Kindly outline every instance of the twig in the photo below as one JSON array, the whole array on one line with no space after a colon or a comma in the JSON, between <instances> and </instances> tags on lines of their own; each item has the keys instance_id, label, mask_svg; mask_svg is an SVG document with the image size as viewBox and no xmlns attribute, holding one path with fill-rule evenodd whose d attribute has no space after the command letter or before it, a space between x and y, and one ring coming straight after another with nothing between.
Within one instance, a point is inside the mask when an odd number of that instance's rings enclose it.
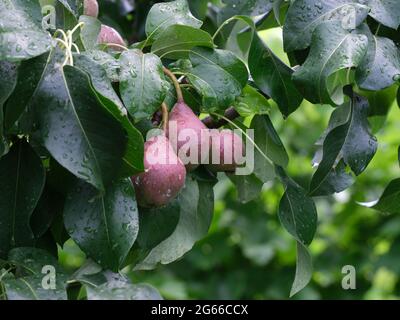
<instances>
[{"instance_id":1,"label":"twig","mask_svg":"<svg viewBox=\"0 0 400 320\"><path fill-rule=\"evenodd\" d=\"M218 118L220 119L216 120L212 117L211 116L204 118L202 121L206 126L207 127L211 129L216 129L221 127L228 123L227 119L222 118ZM225 111L224 117L230 120L233 120L240 116L239 115L239 114L232 106Z\"/></svg>"},{"instance_id":2,"label":"twig","mask_svg":"<svg viewBox=\"0 0 400 320\"><path fill-rule=\"evenodd\" d=\"M167 131L168 119L169 117L167 105L163 102L161 106L162 110L162 117L163 131L165 132Z\"/></svg>"},{"instance_id":3,"label":"twig","mask_svg":"<svg viewBox=\"0 0 400 320\"><path fill-rule=\"evenodd\" d=\"M166 75L171 79L175 87L176 92L177 96L177 102L183 102L184 100L181 88L180 89L180 84L175 75L168 69L164 67L163 66L163 70Z\"/></svg>"}]
</instances>

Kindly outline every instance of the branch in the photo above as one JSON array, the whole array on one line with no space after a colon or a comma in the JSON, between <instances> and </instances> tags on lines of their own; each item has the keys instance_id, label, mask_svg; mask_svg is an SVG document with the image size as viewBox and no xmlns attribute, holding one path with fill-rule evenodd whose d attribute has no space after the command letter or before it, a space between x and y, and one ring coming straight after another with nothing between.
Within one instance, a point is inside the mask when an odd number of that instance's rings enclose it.
<instances>
[{"instance_id":1,"label":"branch","mask_svg":"<svg viewBox=\"0 0 400 320\"><path fill-rule=\"evenodd\" d=\"M216 129L221 127L228 123L227 121L221 118L221 119L216 120L210 116L205 118L202 121L206 126L207 127L211 129ZM224 116L230 120L233 120L239 117L239 113L232 107L229 107L225 112Z\"/></svg>"}]
</instances>

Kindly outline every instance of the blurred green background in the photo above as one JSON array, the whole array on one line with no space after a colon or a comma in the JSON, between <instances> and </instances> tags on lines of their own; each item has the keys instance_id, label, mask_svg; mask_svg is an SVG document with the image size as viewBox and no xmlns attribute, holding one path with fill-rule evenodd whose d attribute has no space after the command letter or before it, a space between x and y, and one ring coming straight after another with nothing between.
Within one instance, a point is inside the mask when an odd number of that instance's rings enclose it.
<instances>
[{"instance_id":1,"label":"blurred green background","mask_svg":"<svg viewBox=\"0 0 400 320\"><path fill-rule=\"evenodd\" d=\"M126 272L136 282L147 282L155 286L166 299L287 299L294 276L296 262L295 241L281 228L277 214L278 203L284 191L278 182L265 185L261 196L258 200L245 204L238 203L235 189L229 180L224 178L215 187L216 201L214 219L208 235L180 260L166 266L160 266L152 271ZM379 150L366 171L362 173L350 189L334 196L316 199L319 217L319 224L315 238L310 247L314 265L314 271L311 283L292 299L395 299L400 297L400 217L381 213L362 206L357 203L375 200L380 196L389 181L400 176L397 151L400 140L400 110L393 99L388 117L375 117L370 119L379 142ZM315 143L326 127L332 110L330 106L312 105L306 102L287 120L283 120L277 108L272 106L271 117L290 155L289 172L300 184L307 187L313 171L311 161L316 150ZM66 267L77 267L83 262L84 256L73 243L67 241L61 259ZM287 61L282 49L281 28L261 32L262 37L277 55ZM344 265L351 265L356 268L356 290L343 290L341 283L344 276L341 272ZM395 88L391 88L380 94L394 97ZM383 108L384 100L379 98L376 105Z\"/></svg>"}]
</instances>

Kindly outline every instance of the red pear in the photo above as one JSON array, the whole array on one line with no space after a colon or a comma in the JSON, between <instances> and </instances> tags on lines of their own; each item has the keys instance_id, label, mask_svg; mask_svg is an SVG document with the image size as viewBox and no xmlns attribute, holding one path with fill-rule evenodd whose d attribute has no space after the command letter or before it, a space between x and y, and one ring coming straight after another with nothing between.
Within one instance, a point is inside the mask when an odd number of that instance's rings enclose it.
<instances>
[{"instance_id":1,"label":"red pear","mask_svg":"<svg viewBox=\"0 0 400 320\"><path fill-rule=\"evenodd\" d=\"M84 15L91 16L97 18L97 16L98 18L99 8L97 0L84 0L84 9L83 11Z\"/></svg>"},{"instance_id":2,"label":"red pear","mask_svg":"<svg viewBox=\"0 0 400 320\"><path fill-rule=\"evenodd\" d=\"M244 152L245 148L241 137L236 134L231 130L225 129L221 131L215 130L211 130L210 155L210 163L206 166L212 171L233 172L243 161Z\"/></svg>"},{"instance_id":3,"label":"red pear","mask_svg":"<svg viewBox=\"0 0 400 320\"><path fill-rule=\"evenodd\" d=\"M209 144L208 139L208 129L192 110L192 109L183 102L177 102L169 116L168 128L167 132L170 140L178 155L185 165L187 170L193 170L208 157Z\"/></svg>"},{"instance_id":4,"label":"red pear","mask_svg":"<svg viewBox=\"0 0 400 320\"><path fill-rule=\"evenodd\" d=\"M103 43L111 44L116 44L116 46L112 46L112 45L110 47L117 51L123 50L120 46L125 46L126 44L122 37L121 36L114 28L104 25L102 25L101 28L100 33L99 33L97 42L100 44L105 44Z\"/></svg>"},{"instance_id":5,"label":"red pear","mask_svg":"<svg viewBox=\"0 0 400 320\"><path fill-rule=\"evenodd\" d=\"M185 168L181 161L177 156L168 139L164 135L161 135L150 138L145 144L144 149L144 160L145 172L139 174L133 177L132 180L135 188L137 201L139 205L146 207L157 207L164 206L176 197L185 184L186 174Z\"/></svg>"}]
</instances>

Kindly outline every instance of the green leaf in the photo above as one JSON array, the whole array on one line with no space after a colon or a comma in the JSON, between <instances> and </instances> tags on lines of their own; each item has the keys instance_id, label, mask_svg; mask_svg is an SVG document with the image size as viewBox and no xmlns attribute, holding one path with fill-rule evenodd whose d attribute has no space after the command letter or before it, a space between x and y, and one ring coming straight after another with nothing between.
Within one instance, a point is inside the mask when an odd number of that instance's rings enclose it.
<instances>
[{"instance_id":1,"label":"green leaf","mask_svg":"<svg viewBox=\"0 0 400 320\"><path fill-rule=\"evenodd\" d=\"M19 247L11 250L8 255L8 262L14 265L18 268L17 275L41 275L43 267L47 265L55 266L54 267L58 273L63 271L58 264L57 258L53 256L48 252L44 250L30 247Z\"/></svg>"},{"instance_id":2,"label":"green leaf","mask_svg":"<svg viewBox=\"0 0 400 320\"><path fill-rule=\"evenodd\" d=\"M78 68L90 75L91 82L95 90L103 99L111 101L119 110L119 113L126 113L124 106L121 101L114 89L109 79L108 79L106 71L94 59L87 55L79 54L74 54L74 67Z\"/></svg>"},{"instance_id":3,"label":"green leaf","mask_svg":"<svg viewBox=\"0 0 400 320\"><path fill-rule=\"evenodd\" d=\"M199 65L204 64L214 65L220 67L224 71L229 74L240 84L242 88L246 86L248 79L248 73L246 65L233 53L230 51L218 49L213 49L201 47L197 47L190 51L189 58L194 68Z\"/></svg>"},{"instance_id":4,"label":"green leaf","mask_svg":"<svg viewBox=\"0 0 400 320\"><path fill-rule=\"evenodd\" d=\"M109 268L115 271L121 266L136 238L138 233L138 212L132 183L129 178L109 185L104 195L99 194L98 191L89 185L79 181L71 191L65 204L64 213L64 222L67 230L72 238L86 254L105 268Z\"/></svg>"},{"instance_id":5,"label":"green leaf","mask_svg":"<svg viewBox=\"0 0 400 320\"><path fill-rule=\"evenodd\" d=\"M347 165L349 165L353 172L357 175L361 174L365 169L373 157L377 149L377 143L376 139L370 132L367 119L368 113L368 103L366 99L354 94L351 98L351 102L345 104L334 111L331 118L331 126L324 140L323 147L323 155L317 169L312 178L310 185L310 195L317 195L325 194L326 190L324 183L326 179L332 179L332 170L336 167L336 163L342 158ZM334 187L336 192L340 191L347 184L342 181ZM348 181L347 175L340 175Z\"/></svg>"},{"instance_id":6,"label":"green leaf","mask_svg":"<svg viewBox=\"0 0 400 320\"><path fill-rule=\"evenodd\" d=\"M108 53L103 51L94 49L94 50L85 51L81 53L81 54L89 57L97 63L101 65L102 67L106 72L107 76L111 82L119 82L119 70L120 66L118 61L115 57Z\"/></svg>"},{"instance_id":7,"label":"green leaf","mask_svg":"<svg viewBox=\"0 0 400 320\"><path fill-rule=\"evenodd\" d=\"M17 267L17 277L12 277L3 279L4 284L6 289L6 293L8 300L66 300L67 298L66 286L67 276L58 264L57 259L44 250L33 248L25 247L23 248L17 248L10 251L8 259L10 263ZM43 286L43 282L48 274L44 267L54 267L55 275L55 289L50 288L46 290Z\"/></svg>"},{"instance_id":8,"label":"green leaf","mask_svg":"<svg viewBox=\"0 0 400 320\"><path fill-rule=\"evenodd\" d=\"M400 23L400 8L399 4L397 0L367 0L363 2L371 8L370 15L376 20L386 26L395 29L399 28Z\"/></svg>"},{"instance_id":9,"label":"green leaf","mask_svg":"<svg viewBox=\"0 0 400 320\"><path fill-rule=\"evenodd\" d=\"M280 176L281 180L285 187L285 192L279 204L278 214L280 222L287 231L300 243L306 245L310 244L315 234L317 223L317 211L313 200L307 195L306 191L295 182L285 175L282 169L278 169L278 175Z\"/></svg>"},{"instance_id":10,"label":"green leaf","mask_svg":"<svg viewBox=\"0 0 400 320\"><path fill-rule=\"evenodd\" d=\"M29 59L40 55L49 50L51 43L51 39L50 34L42 30L41 25L42 18L41 9L38 1L34 0L0 0L0 12L2 12L0 19L0 60L19 61Z\"/></svg>"},{"instance_id":11,"label":"green leaf","mask_svg":"<svg viewBox=\"0 0 400 320\"><path fill-rule=\"evenodd\" d=\"M64 222L68 232L71 236L84 251L89 256L95 260L105 268L109 268L113 270L118 270L137 237L139 224L138 219L137 207L132 184L129 178L117 181L109 185L104 195L99 194L97 190L90 186L78 181L69 194L64 210ZM80 221L76 220L83 210L86 215Z\"/></svg>"},{"instance_id":12,"label":"green leaf","mask_svg":"<svg viewBox=\"0 0 400 320\"><path fill-rule=\"evenodd\" d=\"M54 217L62 212L62 206L64 202L63 197L46 185L35 209L31 216L30 225L36 240L42 237L50 227Z\"/></svg>"},{"instance_id":13,"label":"green leaf","mask_svg":"<svg viewBox=\"0 0 400 320\"><path fill-rule=\"evenodd\" d=\"M33 244L34 237L31 229L29 223L32 213L39 199L43 189L45 180L45 172L40 159L27 142L21 140L15 143L8 154L0 159L0 257L4 257L8 252L12 248L20 246L28 246Z\"/></svg>"},{"instance_id":14,"label":"green leaf","mask_svg":"<svg viewBox=\"0 0 400 320\"><path fill-rule=\"evenodd\" d=\"M326 178L322 181L317 190L312 193L312 196L320 196L329 195L340 192L347 189L349 187L354 183L354 179L351 173L346 172L346 165L342 159L338 164L331 168L330 172L328 172Z\"/></svg>"},{"instance_id":15,"label":"green leaf","mask_svg":"<svg viewBox=\"0 0 400 320\"><path fill-rule=\"evenodd\" d=\"M284 48L287 53L296 50L306 49L311 43L314 30L321 24L327 21L333 22L333 25L340 25L345 28L354 29L364 21L368 15L369 9L366 5L358 4L353 0L337 0L333 1L327 0L320 1L310 0L297 0L289 6L283 29Z\"/></svg>"},{"instance_id":16,"label":"green leaf","mask_svg":"<svg viewBox=\"0 0 400 320\"><path fill-rule=\"evenodd\" d=\"M250 128L254 129L255 137L255 142L261 149L264 153L273 163L282 167L286 167L288 165L289 159L288 155L284 146L278 134L273 126L271 119L268 115L258 115L253 118ZM263 162L262 159L256 157L256 163L259 159L266 167L265 158ZM265 183L267 181L262 179ZM254 152L259 153L257 150ZM271 176L274 177L275 173ZM256 165L257 168L257 162Z\"/></svg>"},{"instance_id":17,"label":"green leaf","mask_svg":"<svg viewBox=\"0 0 400 320\"><path fill-rule=\"evenodd\" d=\"M144 171L143 154L144 156L144 142L141 134L132 124L129 119L125 108L114 90L112 85L107 78L106 71L92 59L85 55L74 55L74 65L89 74L91 78L93 86L99 98L103 104L116 120L118 120L128 134L128 144L124 154L122 167L119 173L119 177L123 178L132 176L136 174Z\"/></svg>"},{"instance_id":18,"label":"green leaf","mask_svg":"<svg viewBox=\"0 0 400 320\"><path fill-rule=\"evenodd\" d=\"M249 69L253 79L258 88L273 99L277 104L282 114L286 117L288 116L297 109L302 101L302 97L294 85L291 77L292 77L293 70L279 59L263 42L259 36L255 34L253 38L249 55Z\"/></svg>"},{"instance_id":19,"label":"green leaf","mask_svg":"<svg viewBox=\"0 0 400 320\"><path fill-rule=\"evenodd\" d=\"M80 36L81 40L84 47L86 51L89 50L93 49L97 44L98 36L100 32L101 28L101 22L96 18L88 16L83 15L79 17L79 22L83 22L85 24L81 27Z\"/></svg>"},{"instance_id":20,"label":"green leaf","mask_svg":"<svg viewBox=\"0 0 400 320\"><path fill-rule=\"evenodd\" d=\"M274 0L266 0L268 1L262 0L221 0L226 5L222 9L220 13L220 21L222 22L231 17L235 15L258 16L265 13L270 11L272 8Z\"/></svg>"},{"instance_id":21,"label":"green leaf","mask_svg":"<svg viewBox=\"0 0 400 320\"><path fill-rule=\"evenodd\" d=\"M2 79L2 86L0 86L0 158L6 153L8 152L8 144L4 136L4 112L3 107L5 103L14 90L17 78L17 65L6 61L0 61L0 79Z\"/></svg>"},{"instance_id":22,"label":"green leaf","mask_svg":"<svg viewBox=\"0 0 400 320\"><path fill-rule=\"evenodd\" d=\"M235 186L237 190L237 194L239 202L243 203L247 203L258 198L264 184L254 173L249 175L237 175L228 173L227 176Z\"/></svg>"},{"instance_id":23,"label":"green leaf","mask_svg":"<svg viewBox=\"0 0 400 320\"><path fill-rule=\"evenodd\" d=\"M228 19L238 15L243 16L250 16L254 17L256 16L265 15L272 10L275 0L221 0L225 4L218 13L217 19L219 26ZM223 30L225 35L228 36L231 32L233 28L233 25L228 25Z\"/></svg>"},{"instance_id":24,"label":"green leaf","mask_svg":"<svg viewBox=\"0 0 400 320\"><path fill-rule=\"evenodd\" d=\"M123 155L127 146L127 138L125 130L110 112L98 99L91 86L89 77L86 73L75 67L67 66L62 69L60 63L60 52L52 52L39 85L35 92L32 103L32 108L35 113L38 129L35 135L41 143L59 163L73 174L91 184L100 190L104 190L106 184L114 178L116 173L121 168Z\"/></svg>"},{"instance_id":25,"label":"green leaf","mask_svg":"<svg viewBox=\"0 0 400 320\"><path fill-rule=\"evenodd\" d=\"M64 6L66 10L71 13L74 17L78 18L81 13L83 9L83 5L82 1L76 0L57 0L57 2L58 2Z\"/></svg>"},{"instance_id":26,"label":"green leaf","mask_svg":"<svg viewBox=\"0 0 400 320\"><path fill-rule=\"evenodd\" d=\"M180 206L178 201L174 200L165 206L160 208L140 208L139 213L139 232L137 240L137 243L142 250L150 250L155 247L170 236L174 231L179 221L180 213Z\"/></svg>"},{"instance_id":27,"label":"green leaf","mask_svg":"<svg viewBox=\"0 0 400 320\"><path fill-rule=\"evenodd\" d=\"M172 25L163 31L152 46L151 51L158 56L173 59L187 58L191 49L197 46L213 48L213 41L209 33L205 32L205 31L188 26L178 25Z\"/></svg>"},{"instance_id":28,"label":"green leaf","mask_svg":"<svg viewBox=\"0 0 400 320\"><path fill-rule=\"evenodd\" d=\"M137 121L149 118L159 109L166 96L167 90L167 85L163 71L163 66L161 61L155 54L143 54L140 50L134 49L122 53L120 59L121 70L120 71L120 90L122 98L131 116Z\"/></svg>"},{"instance_id":29,"label":"green leaf","mask_svg":"<svg viewBox=\"0 0 400 320\"><path fill-rule=\"evenodd\" d=\"M20 65L18 69L18 76L15 88L8 101L5 112L5 130L9 131L20 118L24 111L28 109L32 98L35 94L36 90L44 76L44 71L47 65L49 56L46 52L45 54L23 62Z\"/></svg>"},{"instance_id":30,"label":"green leaf","mask_svg":"<svg viewBox=\"0 0 400 320\"><path fill-rule=\"evenodd\" d=\"M126 281L121 281L117 280L108 282L97 287L90 286L86 286L88 300L162 300L162 298L158 291L153 287L147 284L133 284Z\"/></svg>"},{"instance_id":31,"label":"green leaf","mask_svg":"<svg viewBox=\"0 0 400 320\"><path fill-rule=\"evenodd\" d=\"M158 264L168 264L180 258L193 247L194 243L203 237L208 231L212 218L214 206L213 183L194 180L190 175L186 181L186 185L179 196L179 200L181 208L180 218L177 227L171 236L162 242L150 252L148 256L134 268L138 270L147 270L152 269Z\"/></svg>"},{"instance_id":32,"label":"green leaf","mask_svg":"<svg viewBox=\"0 0 400 320\"><path fill-rule=\"evenodd\" d=\"M400 179L396 179L391 181L384 191L382 195L378 201L370 208L380 211L384 213L392 214L396 214L400 213Z\"/></svg>"},{"instance_id":33,"label":"green leaf","mask_svg":"<svg viewBox=\"0 0 400 320\"><path fill-rule=\"evenodd\" d=\"M18 66L15 64L10 62L4 61L0 61L0 77L2 80L2 85L0 88L0 108L2 108L5 103L12 93L15 87L17 78ZM0 118L2 115L2 113L0 113Z\"/></svg>"},{"instance_id":34,"label":"green leaf","mask_svg":"<svg viewBox=\"0 0 400 320\"><path fill-rule=\"evenodd\" d=\"M367 49L368 41L367 36L349 32L341 27L341 22L326 22L318 26L313 33L312 41L312 45L309 56L303 65L294 72L293 79L300 90L306 99L313 103L320 103L335 104L328 89L327 82L329 76L342 69L354 67L358 66L361 62Z\"/></svg>"},{"instance_id":35,"label":"green leaf","mask_svg":"<svg viewBox=\"0 0 400 320\"><path fill-rule=\"evenodd\" d=\"M267 114L270 110L271 107L266 97L260 93L253 87L249 85L247 85L243 88L241 96L238 97L234 103L233 106L238 113L239 113L241 117L246 117L254 115L260 115Z\"/></svg>"},{"instance_id":36,"label":"green leaf","mask_svg":"<svg viewBox=\"0 0 400 320\"><path fill-rule=\"evenodd\" d=\"M62 276L56 277L56 290L51 290L44 289L42 283L44 275L41 275L31 276L22 278L10 279L8 278L3 280L5 287L6 295L8 300L67 300L66 283L65 285L66 277Z\"/></svg>"},{"instance_id":37,"label":"green leaf","mask_svg":"<svg viewBox=\"0 0 400 320\"><path fill-rule=\"evenodd\" d=\"M370 124L371 132L375 134L384 127L387 118L390 110L395 102L396 98L397 85L392 85L391 87L381 90L377 91L357 90L356 92L362 96L367 97L369 104L369 110L368 119Z\"/></svg>"},{"instance_id":38,"label":"green leaf","mask_svg":"<svg viewBox=\"0 0 400 320\"><path fill-rule=\"evenodd\" d=\"M400 109L400 87L397 92L397 104Z\"/></svg>"},{"instance_id":39,"label":"green leaf","mask_svg":"<svg viewBox=\"0 0 400 320\"><path fill-rule=\"evenodd\" d=\"M296 246L297 250L296 269L295 277L290 293L290 297L292 297L304 288L309 282L311 280L313 267L312 264L312 260L309 252L306 246L297 241Z\"/></svg>"},{"instance_id":40,"label":"green leaf","mask_svg":"<svg viewBox=\"0 0 400 320\"><path fill-rule=\"evenodd\" d=\"M199 94L202 95L203 107L207 110L223 110L232 105L241 92L243 87L246 85L248 77L247 69L243 62L230 52L223 50L215 50L207 48L195 48L190 53L190 59L194 68L186 72L189 80Z\"/></svg>"},{"instance_id":41,"label":"green leaf","mask_svg":"<svg viewBox=\"0 0 400 320\"><path fill-rule=\"evenodd\" d=\"M202 96L202 102L204 110L211 111L224 110L233 104L235 100L235 98L241 94L241 86L237 81L233 81L231 76L215 65L209 65L203 64L197 66L190 71L187 75L190 82L195 88L198 93Z\"/></svg>"},{"instance_id":42,"label":"green leaf","mask_svg":"<svg viewBox=\"0 0 400 320\"><path fill-rule=\"evenodd\" d=\"M360 88L368 90L380 90L389 87L394 83L397 76L400 76L400 54L399 50L393 41L387 38L376 36L372 34L367 25L363 25L362 32L364 34L368 37L369 44L367 53L356 71L356 80Z\"/></svg>"},{"instance_id":43,"label":"green leaf","mask_svg":"<svg viewBox=\"0 0 400 320\"><path fill-rule=\"evenodd\" d=\"M164 3L157 3L153 5L148 14L146 20L145 31L148 37L147 42L152 42L154 39L159 38L161 33L171 25L185 25L190 26L194 28L199 28L202 26L202 22L194 17L190 12L187 0L177 0Z\"/></svg>"}]
</instances>

